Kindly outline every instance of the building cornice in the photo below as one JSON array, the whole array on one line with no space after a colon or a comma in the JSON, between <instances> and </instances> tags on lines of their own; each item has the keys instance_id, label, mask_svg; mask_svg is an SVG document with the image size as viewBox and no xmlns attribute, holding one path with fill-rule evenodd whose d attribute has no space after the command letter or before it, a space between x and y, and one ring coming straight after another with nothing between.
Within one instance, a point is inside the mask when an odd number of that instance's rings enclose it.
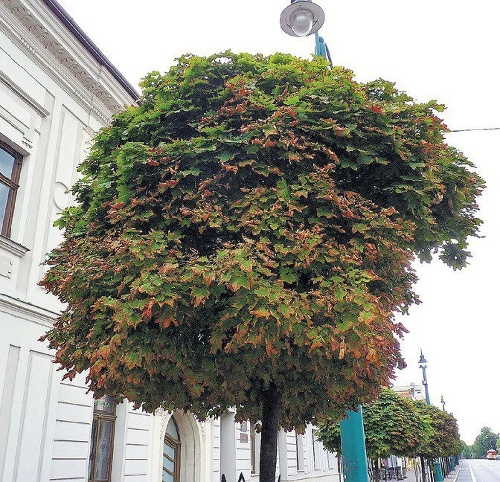
<instances>
[{"instance_id":1,"label":"building cornice","mask_svg":"<svg viewBox=\"0 0 500 482\"><path fill-rule=\"evenodd\" d=\"M2 235L0 235L0 251L3 250L8 252L18 257L18 258L22 258L29 250L29 249L21 245Z\"/></svg>"},{"instance_id":2,"label":"building cornice","mask_svg":"<svg viewBox=\"0 0 500 482\"><path fill-rule=\"evenodd\" d=\"M7 295L0 293L0 311L4 312L16 317L21 318L46 327L51 327L59 315L59 313L54 312L16 298L13 298Z\"/></svg>"},{"instance_id":3,"label":"building cornice","mask_svg":"<svg viewBox=\"0 0 500 482\"><path fill-rule=\"evenodd\" d=\"M129 94L134 100L138 98L138 93L134 88L100 50L94 43L67 13L57 1L53 0L44 0L44 2L53 13L55 14L99 64L104 66L111 74Z\"/></svg>"},{"instance_id":4,"label":"building cornice","mask_svg":"<svg viewBox=\"0 0 500 482\"><path fill-rule=\"evenodd\" d=\"M41 105L30 95L19 87L11 78L7 76L4 72L0 71L0 81L4 84L11 90L14 92L37 112L41 117L45 117L49 115L49 111Z\"/></svg>"},{"instance_id":5,"label":"building cornice","mask_svg":"<svg viewBox=\"0 0 500 482\"><path fill-rule=\"evenodd\" d=\"M111 116L122 109L126 105L134 102L138 95L123 77L101 53L100 61L97 47L92 51L92 43L66 14L66 20L62 20L64 10L59 6L59 15L55 15L56 2L47 0L34 2L33 0L2 0L2 4L18 22L5 22L5 26L10 29L13 40L51 76L56 75L59 83L80 103L88 110L92 111L105 122L109 122Z\"/></svg>"}]
</instances>

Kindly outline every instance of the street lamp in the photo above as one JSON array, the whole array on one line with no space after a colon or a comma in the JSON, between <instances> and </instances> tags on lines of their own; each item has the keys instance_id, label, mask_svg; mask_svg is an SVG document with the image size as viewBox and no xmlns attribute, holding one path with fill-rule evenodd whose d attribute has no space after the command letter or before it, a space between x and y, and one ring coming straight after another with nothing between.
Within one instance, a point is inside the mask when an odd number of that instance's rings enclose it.
<instances>
[{"instance_id":1,"label":"street lamp","mask_svg":"<svg viewBox=\"0 0 500 482\"><path fill-rule=\"evenodd\" d=\"M426 375L427 361L424 356L422 350L421 351L419 362L419 366L422 370L423 376L423 380L422 382L424 386L425 391L426 403L430 406L430 400L427 379ZM434 463L435 481L438 482L443 482L444 480L440 463L439 459L434 459ZM444 403L442 396L441 398L441 402ZM424 471L424 464L423 469Z\"/></svg>"},{"instance_id":2,"label":"street lamp","mask_svg":"<svg viewBox=\"0 0 500 482\"><path fill-rule=\"evenodd\" d=\"M291 4L282 11L280 18L280 24L283 31L289 35L296 37L304 37L315 34L315 55L327 58L332 66L332 61L328 47L323 38L319 36L318 32L325 20L325 13L321 7L310 0L291 0Z\"/></svg>"},{"instance_id":3,"label":"street lamp","mask_svg":"<svg viewBox=\"0 0 500 482\"><path fill-rule=\"evenodd\" d=\"M422 351L421 349L421 353L419 361L419 366L422 370L423 375L423 379L422 383L424 386L425 393L426 403L430 405L430 400L428 386L427 379L426 375L427 361L424 356Z\"/></svg>"},{"instance_id":4,"label":"street lamp","mask_svg":"<svg viewBox=\"0 0 500 482\"><path fill-rule=\"evenodd\" d=\"M291 0L291 4L282 11L280 18L280 25L284 32L292 36L303 37L316 33L324 23L325 17L324 11L321 7L310 0Z\"/></svg>"},{"instance_id":5,"label":"street lamp","mask_svg":"<svg viewBox=\"0 0 500 482\"><path fill-rule=\"evenodd\" d=\"M341 440L345 482L369 482L364 429L361 404L356 411L348 411L347 416L340 424ZM323 38L318 36L318 31L324 23L325 15L321 7L309 0L291 0L291 4L282 11L280 18L280 24L283 31L289 35L296 37L304 37L314 34L316 43L315 54L326 58L332 63L327 46Z\"/></svg>"},{"instance_id":6,"label":"street lamp","mask_svg":"<svg viewBox=\"0 0 500 482\"><path fill-rule=\"evenodd\" d=\"M443 395L441 395L441 399L440 402L442 405L442 410L445 411L445 401Z\"/></svg>"}]
</instances>

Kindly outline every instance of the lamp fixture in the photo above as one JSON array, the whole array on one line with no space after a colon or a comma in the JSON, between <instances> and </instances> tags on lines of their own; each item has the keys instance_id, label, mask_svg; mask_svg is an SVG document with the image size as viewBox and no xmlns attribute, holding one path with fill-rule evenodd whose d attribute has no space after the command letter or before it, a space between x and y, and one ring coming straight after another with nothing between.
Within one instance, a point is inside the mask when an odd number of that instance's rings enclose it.
<instances>
[{"instance_id":1,"label":"lamp fixture","mask_svg":"<svg viewBox=\"0 0 500 482\"><path fill-rule=\"evenodd\" d=\"M422 349L421 351L420 358L418 363L421 365L423 365L427 363L427 360L426 360L424 355L423 354Z\"/></svg>"},{"instance_id":2,"label":"lamp fixture","mask_svg":"<svg viewBox=\"0 0 500 482\"><path fill-rule=\"evenodd\" d=\"M282 11L280 19L280 24L283 31L291 36L304 37L316 33L321 27L325 20L325 15L323 10L321 7L310 0L291 0L291 4Z\"/></svg>"}]
</instances>

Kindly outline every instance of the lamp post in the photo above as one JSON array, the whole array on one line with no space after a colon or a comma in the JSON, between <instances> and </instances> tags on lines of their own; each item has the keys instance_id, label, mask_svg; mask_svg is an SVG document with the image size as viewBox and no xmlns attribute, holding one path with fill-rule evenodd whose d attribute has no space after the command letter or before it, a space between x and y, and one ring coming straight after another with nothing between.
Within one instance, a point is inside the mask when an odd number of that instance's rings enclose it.
<instances>
[{"instance_id":1,"label":"lamp post","mask_svg":"<svg viewBox=\"0 0 500 482\"><path fill-rule=\"evenodd\" d=\"M291 0L291 4L282 11L280 18L280 24L283 31L289 35L296 37L304 37L315 34L315 54L327 58L332 63L328 48L323 38L319 36L318 32L325 20L325 15L322 8L311 0Z\"/></svg>"},{"instance_id":2,"label":"lamp post","mask_svg":"<svg viewBox=\"0 0 500 482\"><path fill-rule=\"evenodd\" d=\"M348 411L346 418L340 424L342 452L342 457L344 469L345 482L369 482L364 429L361 404L356 411ZM282 11L280 18L280 24L283 31L289 35L296 37L304 37L315 34L315 54L326 58L332 63L328 48L323 38L319 36L318 31L324 23L325 15L321 7L310 0L291 0L291 4Z\"/></svg>"},{"instance_id":3,"label":"lamp post","mask_svg":"<svg viewBox=\"0 0 500 482\"><path fill-rule=\"evenodd\" d=\"M302 37L310 35L317 32L323 24L325 19L325 15L323 10L321 7L310 0L292 0L290 5L283 10L280 17L280 23L281 27L288 35Z\"/></svg>"},{"instance_id":4,"label":"lamp post","mask_svg":"<svg viewBox=\"0 0 500 482\"><path fill-rule=\"evenodd\" d=\"M429 395L428 384L426 375L427 361L424 356L422 350L421 351L419 362L419 366L422 370L423 378L422 384L423 383L425 391L426 403L430 406L430 399ZM440 462L438 458L434 459L434 463L435 481L438 482L443 482L444 480L443 476ZM442 401L444 403L443 398ZM424 473L424 467L423 470Z\"/></svg>"},{"instance_id":5,"label":"lamp post","mask_svg":"<svg viewBox=\"0 0 500 482\"><path fill-rule=\"evenodd\" d=\"M426 375L427 361L424 356L422 350L421 351L419 362L419 366L422 370L423 378L422 383L424 386L426 402L429 406L430 404L430 400L428 386L427 379Z\"/></svg>"},{"instance_id":6,"label":"lamp post","mask_svg":"<svg viewBox=\"0 0 500 482\"><path fill-rule=\"evenodd\" d=\"M445 401L443 397L443 395L441 395L441 399L440 402L442 406L442 410L445 411Z\"/></svg>"}]
</instances>

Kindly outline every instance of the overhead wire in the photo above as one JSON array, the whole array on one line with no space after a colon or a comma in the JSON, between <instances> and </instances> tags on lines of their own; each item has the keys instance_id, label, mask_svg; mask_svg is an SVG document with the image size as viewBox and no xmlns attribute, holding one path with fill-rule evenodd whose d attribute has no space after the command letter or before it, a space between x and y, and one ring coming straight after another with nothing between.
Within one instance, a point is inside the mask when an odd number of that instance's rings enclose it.
<instances>
[{"instance_id":1,"label":"overhead wire","mask_svg":"<svg viewBox=\"0 0 500 482\"><path fill-rule=\"evenodd\" d=\"M451 133L459 132L463 132L480 131L491 131L500 130L500 127L492 127L490 128L474 128L458 129L454 129L447 131Z\"/></svg>"}]
</instances>

